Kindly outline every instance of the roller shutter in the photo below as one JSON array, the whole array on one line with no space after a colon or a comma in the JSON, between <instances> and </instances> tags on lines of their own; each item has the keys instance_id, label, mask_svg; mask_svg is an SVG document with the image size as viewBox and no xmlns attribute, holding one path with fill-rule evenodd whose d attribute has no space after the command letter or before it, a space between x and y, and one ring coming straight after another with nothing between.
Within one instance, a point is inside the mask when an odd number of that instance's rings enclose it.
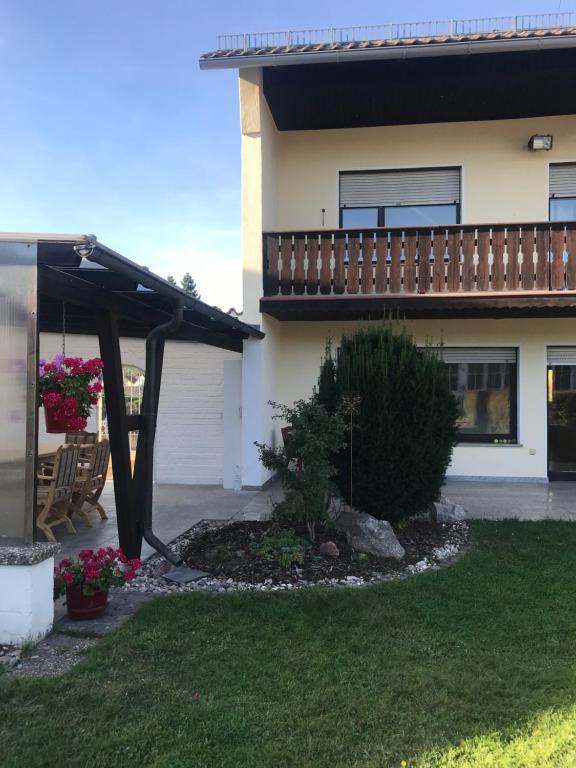
<instances>
[{"instance_id":1,"label":"roller shutter","mask_svg":"<svg viewBox=\"0 0 576 768\"><path fill-rule=\"evenodd\" d=\"M549 180L550 192L550 197L556 198L571 197L576 197L576 164L554 164L550 166Z\"/></svg>"},{"instance_id":2,"label":"roller shutter","mask_svg":"<svg viewBox=\"0 0 576 768\"><path fill-rule=\"evenodd\" d=\"M548 347L547 352L547 359L548 365L576 365L576 347Z\"/></svg>"},{"instance_id":3,"label":"roller shutter","mask_svg":"<svg viewBox=\"0 0 576 768\"><path fill-rule=\"evenodd\" d=\"M433 169L424 169L372 172L341 172L340 177L340 207L363 207L417 205L438 205L460 203L460 168L435 168Z\"/></svg>"}]
</instances>

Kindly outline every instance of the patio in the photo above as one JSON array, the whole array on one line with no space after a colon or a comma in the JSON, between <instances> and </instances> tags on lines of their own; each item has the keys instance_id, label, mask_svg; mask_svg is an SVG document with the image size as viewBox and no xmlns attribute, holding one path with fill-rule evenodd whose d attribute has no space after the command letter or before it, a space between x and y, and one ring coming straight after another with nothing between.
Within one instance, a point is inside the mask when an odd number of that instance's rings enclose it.
<instances>
[{"instance_id":1,"label":"patio","mask_svg":"<svg viewBox=\"0 0 576 768\"><path fill-rule=\"evenodd\" d=\"M460 504L467 510L468 518L490 520L517 519L522 521L557 520L576 521L576 482L537 482L448 480L444 488L444 493L453 501Z\"/></svg>"},{"instance_id":2,"label":"patio","mask_svg":"<svg viewBox=\"0 0 576 768\"><path fill-rule=\"evenodd\" d=\"M470 519L517 519L527 521L546 520L576 520L576 482L512 482L447 480L444 490L449 498L465 507ZM154 517L156 533L162 541L169 542L201 520L257 520L270 513L272 502L280 497L282 491L277 483L264 490L229 491L213 485L158 485L154 486ZM92 516L93 528L87 528L79 519L76 524L77 534L71 534L61 527L56 534L61 547L60 557L76 556L80 549L119 546L112 481L108 481L100 501L108 513L108 520L103 521L96 515ZM144 542L141 557L146 558L153 553L152 548Z\"/></svg>"},{"instance_id":3,"label":"patio","mask_svg":"<svg viewBox=\"0 0 576 768\"><path fill-rule=\"evenodd\" d=\"M197 523L203 520L226 520L239 519L256 520L270 511L272 501L280 490L275 486L265 491L229 491L213 485L154 485L154 526L156 535L163 541L168 543ZM118 533L112 481L108 481L100 500L108 516L108 520L102 520L96 515L91 516L92 528L87 527L79 520L75 520L77 534L68 533L62 526L57 530L57 537L62 549L57 557L75 557L82 548L118 547ZM142 547L142 559L149 557L155 551L144 541Z\"/></svg>"}]
</instances>

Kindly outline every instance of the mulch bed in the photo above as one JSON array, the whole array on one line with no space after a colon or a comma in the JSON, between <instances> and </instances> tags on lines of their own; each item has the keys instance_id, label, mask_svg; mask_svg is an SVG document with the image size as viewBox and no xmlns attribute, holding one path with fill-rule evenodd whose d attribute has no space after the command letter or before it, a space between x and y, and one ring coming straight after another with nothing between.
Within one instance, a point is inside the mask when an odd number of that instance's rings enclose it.
<instances>
[{"instance_id":1,"label":"mulch bed","mask_svg":"<svg viewBox=\"0 0 576 768\"><path fill-rule=\"evenodd\" d=\"M344 579L349 576L370 580L380 576L392 576L404 571L411 565L433 556L433 551L450 543L463 543L465 534L460 527L433 522L426 517L410 519L396 534L407 553L401 561L392 559L381 559L356 553L349 547L345 535L333 528L319 528L318 543L307 548L303 565L294 565L284 568L280 564L262 559L253 552L254 547L270 532L274 530L274 522L237 522L215 529L208 530L193 540L184 552L184 560L188 565L208 572L217 578L230 578L240 582L259 583L271 580L273 584L280 583L316 582L326 579ZM336 558L319 554L319 543L332 541L337 545L340 555ZM299 530L295 527L295 533L303 539L307 539L305 528Z\"/></svg>"}]
</instances>

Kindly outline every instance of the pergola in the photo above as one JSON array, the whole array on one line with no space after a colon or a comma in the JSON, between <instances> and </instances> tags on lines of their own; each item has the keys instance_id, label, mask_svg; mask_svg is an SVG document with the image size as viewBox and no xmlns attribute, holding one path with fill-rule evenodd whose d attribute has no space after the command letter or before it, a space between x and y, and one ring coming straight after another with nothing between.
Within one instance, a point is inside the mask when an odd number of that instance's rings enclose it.
<instances>
[{"instance_id":1,"label":"pergola","mask_svg":"<svg viewBox=\"0 0 576 768\"><path fill-rule=\"evenodd\" d=\"M32 545L34 538L35 457L37 452L37 370L38 332L61 332L64 317L66 332L98 335L103 368L120 546L130 558L139 556L143 538L175 563L172 553L154 535L152 526L153 454L165 339L199 342L241 353L245 339L262 339L263 333L214 307L209 306L98 242L92 235L1 234L0 245L0 399L9 418L0 456L0 545ZM120 336L146 338L146 373L141 414L126 415L120 346ZM138 431L135 466L132 473L128 432Z\"/></svg>"}]
</instances>

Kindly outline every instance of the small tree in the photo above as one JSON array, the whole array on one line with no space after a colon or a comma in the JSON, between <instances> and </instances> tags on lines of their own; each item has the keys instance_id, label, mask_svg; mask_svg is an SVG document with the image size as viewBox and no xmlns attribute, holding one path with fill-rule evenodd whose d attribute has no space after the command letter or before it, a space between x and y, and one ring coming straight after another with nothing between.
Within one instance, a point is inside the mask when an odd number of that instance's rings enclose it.
<instances>
[{"instance_id":1,"label":"small tree","mask_svg":"<svg viewBox=\"0 0 576 768\"><path fill-rule=\"evenodd\" d=\"M201 297L197 289L196 283L192 277L189 272L186 272L182 278L180 282L180 287L194 298L200 299ZM173 275L168 275L166 279L168 283L175 287L178 287L178 284Z\"/></svg>"},{"instance_id":2,"label":"small tree","mask_svg":"<svg viewBox=\"0 0 576 768\"><path fill-rule=\"evenodd\" d=\"M182 278L181 283L181 288L194 298L199 299L201 298L196 286L196 284L189 272L186 272Z\"/></svg>"},{"instance_id":3,"label":"small tree","mask_svg":"<svg viewBox=\"0 0 576 768\"><path fill-rule=\"evenodd\" d=\"M450 388L446 368L434 348L418 349L409 334L390 323L361 329L343 338L336 359L329 355L323 363L318 385L318 397L329 411L356 397L357 412L350 418L351 439L346 449L340 450L336 458L337 472L336 481L340 494L350 503L351 496L356 507L378 518L393 522L422 511L439 496L457 435L458 404ZM352 441L354 448L353 462L349 451Z\"/></svg>"},{"instance_id":4,"label":"small tree","mask_svg":"<svg viewBox=\"0 0 576 768\"><path fill-rule=\"evenodd\" d=\"M332 480L335 473L335 468L332 459L344 444L344 422L339 409L330 414L314 395L308 400L298 400L293 407L270 403L276 412L274 418L284 420L289 426L284 445L277 448L257 443L260 459L266 468L276 473L285 491L285 499L274 507L274 516L283 523L305 522L310 540L314 541L316 537L316 523L328 520L328 510L329 498L333 488Z\"/></svg>"}]
</instances>

